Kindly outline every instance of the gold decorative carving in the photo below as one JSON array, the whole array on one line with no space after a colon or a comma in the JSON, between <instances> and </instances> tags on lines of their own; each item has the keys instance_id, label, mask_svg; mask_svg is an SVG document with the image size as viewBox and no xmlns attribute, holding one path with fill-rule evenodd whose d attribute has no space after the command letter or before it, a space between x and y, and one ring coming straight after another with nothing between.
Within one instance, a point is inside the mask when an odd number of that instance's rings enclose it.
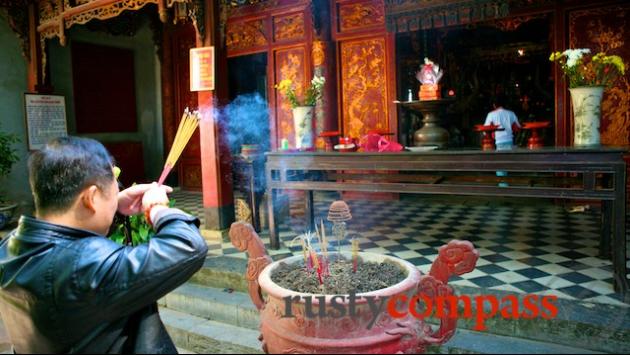
<instances>
[{"instance_id":1,"label":"gold decorative carving","mask_svg":"<svg viewBox=\"0 0 630 355\"><path fill-rule=\"evenodd\" d=\"M116 2L104 7L99 7L83 12L78 13L77 15L71 16L66 20L66 26L68 28L75 24L84 24L93 19L98 19L103 20L115 17L126 10L138 10L150 3L157 4L159 0L125 0Z\"/></svg>"},{"instance_id":2,"label":"gold decorative carving","mask_svg":"<svg viewBox=\"0 0 630 355\"><path fill-rule=\"evenodd\" d=\"M305 52L303 48L294 48L292 49L278 51L276 55L278 66L276 70L277 76L276 82L278 83L283 80L288 79L292 82L298 97L302 97L304 91L305 73ZM277 91L277 128L278 126L277 137L279 142L282 138L286 138L290 141L290 146L295 146L295 138L293 120L292 108L290 103L286 97L281 93Z\"/></svg>"},{"instance_id":3,"label":"gold decorative carving","mask_svg":"<svg viewBox=\"0 0 630 355\"><path fill-rule=\"evenodd\" d=\"M94 19L104 20L119 16L123 11L130 10L138 10L149 4L156 4L162 21L166 22L167 6L172 7L175 3L190 2L191 0L114 0L110 1L88 0L78 0L74 1L66 0L42 0L38 2L39 18L39 24L37 31L45 38L52 38L56 36L60 37L61 45L65 44L64 30L76 24L84 24Z\"/></svg>"},{"instance_id":4,"label":"gold decorative carving","mask_svg":"<svg viewBox=\"0 0 630 355\"><path fill-rule=\"evenodd\" d=\"M342 42L341 47L342 96L343 104L343 126L345 135L356 138L365 136L370 129L389 130L387 97L386 42L385 37Z\"/></svg>"},{"instance_id":5,"label":"gold decorative carving","mask_svg":"<svg viewBox=\"0 0 630 355\"><path fill-rule=\"evenodd\" d=\"M491 23L503 31L515 31L523 24L536 19L546 18L548 14L537 14L539 15L522 16L503 19L499 19Z\"/></svg>"},{"instance_id":6,"label":"gold decorative carving","mask_svg":"<svg viewBox=\"0 0 630 355\"><path fill-rule=\"evenodd\" d=\"M303 38L305 34L305 30L304 17L303 13L300 13L292 15L274 18L274 40L277 41L297 39Z\"/></svg>"},{"instance_id":7,"label":"gold decorative carving","mask_svg":"<svg viewBox=\"0 0 630 355\"><path fill-rule=\"evenodd\" d=\"M39 13L39 17L40 23L44 23L55 19L62 11L62 7L59 1L53 0L47 0L43 1L40 1L38 5Z\"/></svg>"},{"instance_id":8,"label":"gold decorative carving","mask_svg":"<svg viewBox=\"0 0 630 355\"><path fill-rule=\"evenodd\" d=\"M251 21L236 23L231 23L228 27L227 32L226 43L228 50L241 50L266 45L268 42L265 31L264 20L261 19Z\"/></svg>"},{"instance_id":9,"label":"gold decorative carving","mask_svg":"<svg viewBox=\"0 0 630 355\"><path fill-rule=\"evenodd\" d=\"M569 18L569 36L571 48L589 48L594 52L605 52L609 55L613 54L621 56L626 65L630 64L630 42L626 40L630 34L627 29L627 19L630 15L630 6L624 5L622 6L611 6L603 8L583 10L571 12ZM626 75L615 82L610 89L605 91L601 107L601 141L603 145L622 146L630 145L630 70L626 70Z\"/></svg>"},{"instance_id":10,"label":"gold decorative carving","mask_svg":"<svg viewBox=\"0 0 630 355\"><path fill-rule=\"evenodd\" d=\"M341 31L345 31L350 30L368 27L376 25L381 25L385 23L384 5L380 2L365 2L363 3L358 3L345 5L341 5L339 10L341 22Z\"/></svg>"},{"instance_id":11,"label":"gold decorative carving","mask_svg":"<svg viewBox=\"0 0 630 355\"><path fill-rule=\"evenodd\" d=\"M325 52L326 46L324 42L322 41L314 41L312 47L312 56L313 64L315 67L319 66L323 66L325 63Z\"/></svg>"}]
</instances>

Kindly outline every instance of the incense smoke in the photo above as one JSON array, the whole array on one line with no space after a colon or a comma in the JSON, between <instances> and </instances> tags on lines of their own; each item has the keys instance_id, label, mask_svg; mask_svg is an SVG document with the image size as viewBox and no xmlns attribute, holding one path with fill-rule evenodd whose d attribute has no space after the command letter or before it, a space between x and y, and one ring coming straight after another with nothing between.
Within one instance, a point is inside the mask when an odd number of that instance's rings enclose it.
<instances>
[{"instance_id":1,"label":"incense smoke","mask_svg":"<svg viewBox=\"0 0 630 355\"><path fill-rule=\"evenodd\" d=\"M260 152L264 152L268 151L270 146L269 121L269 116L268 103L257 93L249 94L240 95L223 109L220 114L222 124L224 124L226 136L232 154L239 154L242 144L258 144L260 148Z\"/></svg>"}]
</instances>

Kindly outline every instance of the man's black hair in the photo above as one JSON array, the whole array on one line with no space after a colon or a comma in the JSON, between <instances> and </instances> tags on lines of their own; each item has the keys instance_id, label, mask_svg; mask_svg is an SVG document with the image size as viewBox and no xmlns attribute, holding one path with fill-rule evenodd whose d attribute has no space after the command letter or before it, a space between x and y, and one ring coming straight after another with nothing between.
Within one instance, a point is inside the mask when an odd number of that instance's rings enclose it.
<instances>
[{"instance_id":1,"label":"man's black hair","mask_svg":"<svg viewBox=\"0 0 630 355\"><path fill-rule=\"evenodd\" d=\"M492 102L493 106L498 107L505 107L507 99L506 95L502 93L498 93L492 97Z\"/></svg>"},{"instance_id":2,"label":"man's black hair","mask_svg":"<svg viewBox=\"0 0 630 355\"><path fill-rule=\"evenodd\" d=\"M44 149L35 152L30 156L28 164L29 172L29 180L35 203L36 210L40 213L57 213L67 211L72 205L81 191L91 185L95 185L102 189L108 187L114 179L112 168L113 160L103 145L97 141L92 139L67 136L54 139L49 142Z\"/></svg>"}]
</instances>

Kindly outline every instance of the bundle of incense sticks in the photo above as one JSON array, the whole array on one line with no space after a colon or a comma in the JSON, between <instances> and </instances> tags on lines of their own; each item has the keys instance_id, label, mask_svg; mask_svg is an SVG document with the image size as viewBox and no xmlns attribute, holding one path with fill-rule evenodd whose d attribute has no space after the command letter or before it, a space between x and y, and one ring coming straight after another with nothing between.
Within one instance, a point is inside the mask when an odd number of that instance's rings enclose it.
<instances>
[{"instance_id":1,"label":"bundle of incense sticks","mask_svg":"<svg viewBox=\"0 0 630 355\"><path fill-rule=\"evenodd\" d=\"M161 186L162 185L170 172L174 167L198 126L200 119L199 111L190 112L189 108L186 108L183 115L170 151L165 163L163 171L158 182Z\"/></svg>"},{"instance_id":2,"label":"bundle of incense sticks","mask_svg":"<svg viewBox=\"0 0 630 355\"><path fill-rule=\"evenodd\" d=\"M312 233L305 233L294 238L290 245L294 246L296 241L299 239L302 247L304 262L305 267L307 272L311 273L313 267L312 262L310 255L310 250L312 249L311 242L312 237Z\"/></svg>"},{"instance_id":3,"label":"bundle of incense sticks","mask_svg":"<svg viewBox=\"0 0 630 355\"><path fill-rule=\"evenodd\" d=\"M321 264L317 255L315 251L311 248L310 253L313 265L317 272L318 278L320 285L323 285L322 270Z\"/></svg>"}]
</instances>

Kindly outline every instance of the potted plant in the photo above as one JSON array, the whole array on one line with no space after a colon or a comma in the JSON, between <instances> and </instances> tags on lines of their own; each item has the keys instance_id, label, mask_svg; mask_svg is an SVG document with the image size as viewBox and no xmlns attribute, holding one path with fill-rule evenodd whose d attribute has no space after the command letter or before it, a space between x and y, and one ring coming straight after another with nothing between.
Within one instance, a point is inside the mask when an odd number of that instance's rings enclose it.
<instances>
[{"instance_id":1,"label":"potted plant","mask_svg":"<svg viewBox=\"0 0 630 355\"><path fill-rule=\"evenodd\" d=\"M295 148L299 150L310 150L314 148L313 121L313 116L314 106L321 97L324 84L325 84L325 78L321 76L314 76L311 81L311 85L307 88L302 101L299 96L290 79L284 79L274 87L281 92L282 92L291 105L293 112L295 136Z\"/></svg>"},{"instance_id":2,"label":"potted plant","mask_svg":"<svg viewBox=\"0 0 630 355\"><path fill-rule=\"evenodd\" d=\"M550 61L559 63L565 76L568 80L571 94L574 117L574 146L598 146L600 142L600 130L601 102L604 89L611 86L618 77L625 74L625 66L621 57L614 55L609 56L602 52L591 56L591 49L568 49L568 50L551 54Z\"/></svg>"},{"instance_id":3,"label":"potted plant","mask_svg":"<svg viewBox=\"0 0 630 355\"><path fill-rule=\"evenodd\" d=\"M155 232L147 220L145 214L140 214L131 216L127 216L117 213L115 216L113 226L108 237L115 242L122 245L136 246L147 243L155 234ZM117 180L122 172L122 170L118 167L114 167L114 175ZM169 207L174 207L175 203L175 200L169 200ZM119 187L124 188L119 182Z\"/></svg>"},{"instance_id":4,"label":"potted plant","mask_svg":"<svg viewBox=\"0 0 630 355\"><path fill-rule=\"evenodd\" d=\"M13 148L13 144L17 143L19 140L16 135L7 133L0 131L0 180L4 179L11 171L12 167L19 159L15 149ZM2 190L0 190L0 230L5 228L6 226L11 220L18 205L10 202L4 194Z\"/></svg>"},{"instance_id":5,"label":"potted plant","mask_svg":"<svg viewBox=\"0 0 630 355\"><path fill-rule=\"evenodd\" d=\"M452 296L454 291L447 283L450 276L460 275L474 270L479 254L469 241L453 241L441 248L429 274L425 276L413 265L399 258L371 253L359 253L354 246L352 253L335 253L337 259L347 264L345 272L332 262L326 266L326 249L320 253L312 253L309 260L318 262L307 262L307 253L274 262L267 253L264 243L249 224L237 222L232 225L229 233L232 244L239 250L248 252L248 262L246 274L250 297L260 313L260 329L263 352L271 353L423 353L428 345L441 344L449 340L454 334L458 321L450 316L451 308L439 317L441 322L439 329L434 329L409 313L395 318L386 312L376 315L372 312L367 298L383 300L408 296L413 304L413 295L421 295L433 299L437 296ZM390 270L398 270L398 276L387 280L380 275L392 275L391 271L380 274L376 268L384 265ZM350 283L361 291L345 293L330 290L336 286L344 287ZM315 287L316 292L304 292L301 287ZM295 287L290 287L277 280L279 276ZM321 273L327 275L328 281L321 283ZM296 271L310 274L305 277L297 276ZM370 288L365 284L380 284ZM306 264L311 271L305 270ZM379 282L372 283L377 277Z\"/></svg>"}]
</instances>

